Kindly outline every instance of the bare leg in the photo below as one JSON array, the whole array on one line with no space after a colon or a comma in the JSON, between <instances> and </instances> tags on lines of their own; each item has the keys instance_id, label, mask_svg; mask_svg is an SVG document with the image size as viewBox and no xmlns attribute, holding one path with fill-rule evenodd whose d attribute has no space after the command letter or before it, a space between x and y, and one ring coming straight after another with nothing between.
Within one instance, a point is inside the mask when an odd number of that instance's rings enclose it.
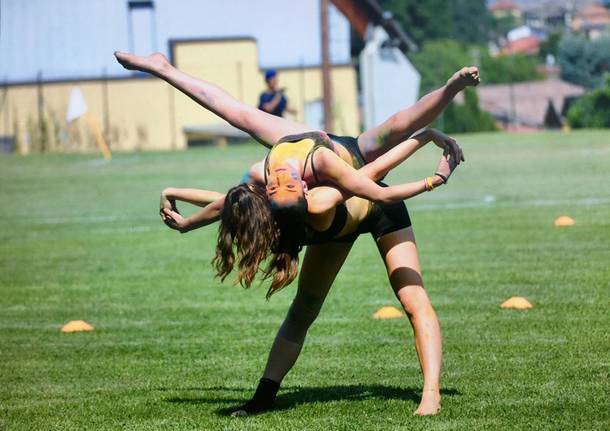
<instances>
[{"instance_id":1,"label":"bare leg","mask_svg":"<svg viewBox=\"0 0 610 431\"><path fill-rule=\"evenodd\" d=\"M137 70L152 74L164 80L203 107L229 122L233 126L242 130L266 146L271 146L284 136L309 131L309 127L303 124L272 115L245 104L234 98L217 86L209 82L195 78L175 68L164 55L157 53L144 57L115 51L115 56L120 64L128 70Z\"/></svg>"},{"instance_id":2,"label":"bare leg","mask_svg":"<svg viewBox=\"0 0 610 431\"><path fill-rule=\"evenodd\" d=\"M301 269L297 294L277 335L272 346L261 382L254 397L240 409L232 414L236 416L242 416L270 408L273 403L279 384L294 365L301 351L308 329L317 317L329 290L337 274L344 262L351 248L354 243L328 243L308 247L305 256ZM266 389L265 386L273 386L272 390Z\"/></svg>"},{"instance_id":3,"label":"bare leg","mask_svg":"<svg viewBox=\"0 0 610 431\"><path fill-rule=\"evenodd\" d=\"M364 132L358 139L358 145L366 161L374 160L389 149L408 138L415 132L431 123L443 111L459 92L468 86L476 86L479 82L479 70L475 67L465 67L453 75L448 81L446 85L422 97L416 104L393 115L382 124Z\"/></svg>"},{"instance_id":4,"label":"bare leg","mask_svg":"<svg viewBox=\"0 0 610 431\"><path fill-rule=\"evenodd\" d=\"M377 243L379 251L384 259L390 281L396 295L408 316L414 332L416 348L424 382L421 402L414 414L419 415L432 415L440 412L440 380L442 349L442 342L439 322L424 289L413 231L410 227L386 235L380 238Z\"/></svg>"}]
</instances>

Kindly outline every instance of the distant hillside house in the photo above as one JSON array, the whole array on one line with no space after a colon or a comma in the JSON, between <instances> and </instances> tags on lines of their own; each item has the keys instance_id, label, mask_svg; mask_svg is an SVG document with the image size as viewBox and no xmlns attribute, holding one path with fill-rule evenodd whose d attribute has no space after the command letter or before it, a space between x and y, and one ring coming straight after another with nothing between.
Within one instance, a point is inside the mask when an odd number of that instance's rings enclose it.
<instances>
[{"instance_id":1,"label":"distant hillside house","mask_svg":"<svg viewBox=\"0 0 610 431\"><path fill-rule=\"evenodd\" d=\"M522 12L520 8L517 4L510 0L497 0L489 6L489 10L496 19L500 19L510 17L512 17L516 19L520 19L522 15Z\"/></svg>"},{"instance_id":2,"label":"distant hillside house","mask_svg":"<svg viewBox=\"0 0 610 431\"><path fill-rule=\"evenodd\" d=\"M492 114L503 128L510 130L553 128L560 127L568 104L585 93L585 88L556 79L550 79L543 81L535 81L512 84L490 85L482 85L477 88L481 109Z\"/></svg>"},{"instance_id":3,"label":"distant hillside house","mask_svg":"<svg viewBox=\"0 0 610 431\"><path fill-rule=\"evenodd\" d=\"M596 39L606 34L606 35L610 33L610 11L600 4L596 3L591 3L578 11L571 23L571 29L576 32L580 32L585 34L588 39Z\"/></svg>"},{"instance_id":4,"label":"distant hillside house","mask_svg":"<svg viewBox=\"0 0 610 431\"><path fill-rule=\"evenodd\" d=\"M146 54L156 51L164 53L176 66L190 74L216 83L238 99L250 105L257 105L259 93L264 89L264 72L270 68L278 69L281 88L285 86L288 99L297 112L296 120L313 123L311 128L318 128L322 91L320 67L321 53L319 0L284 1L280 0L153 0L61 0L2 0L0 51L0 138L11 141L18 151L89 151L95 149L90 129L80 124L81 120L66 124L66 113L72 88L78 87L84 97L90 119L99 125L113 150L158 150L186 148L193 134L229 130L227 124L160 80L147 75L124 70L114 59L113 51L118 50ZM357 101L357 79L350 55L350 28L346 18L331 5L329 9L330 55L335 133L355 135L360 129Z\"/></svg>"},{"instance_id":5,"label":"distant hillside house","mask_svg":"<svg viewBox=\"0 0 610 431\"><path fill-rule=\"evenodd\" d=\"M551 31L557 31L569 26L574 15L577 9L589 3L592 0L539 0L529 2L523 5L523 20L525 24L534 28L543 29Z\"/></svg>"},{"instance_id":6,"label":"distant hillside house","mask_svg":"<svg viewBox=\"0 0 610 431\"><path fill-rule=\"evenodd\" d=\"M538 55L540 48L540 39L535 36L531 36L523 38L514 41L510 41L501 49L501 54L506 55L522 54L523 55Z\"/></svg>"}]
</instances>

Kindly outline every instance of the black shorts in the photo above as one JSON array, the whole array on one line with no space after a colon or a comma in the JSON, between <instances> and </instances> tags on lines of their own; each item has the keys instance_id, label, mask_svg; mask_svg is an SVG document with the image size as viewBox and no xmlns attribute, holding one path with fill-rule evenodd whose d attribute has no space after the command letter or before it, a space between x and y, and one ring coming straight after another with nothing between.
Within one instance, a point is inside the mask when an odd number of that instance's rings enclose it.
<instances>
[{"instance_id":1,"label":"black shorts","mask_svg":"<svg viewBox=\"0 0 610 431\"><path fill-rule=\"evenodd\" d=\"M369 214L366 218L358 227L356 231L338 238L328 239L325 241L338 242L353 242L361 233L371 233L375 241L387 234L412 226L412 224L405 202L401 201L400 202L389 204L373 204ZM358 146L356 137L329 135L333 141L337 142L344 146L352 155L353 159L358 162L359 167L364 166L366 162ZM377 183L383 187L389 186L381 181Z\"/></svg>"},{"instance_id":2,"label":"black shorts","mask_svg":"<svg viewBox=\"0 0 610 431\"><path fill-rule=\"evenodd\" d=\"M370 214L360 225L358 229L358 233L370 233L376 241L384 235L412 226L411 220L407 209L405 203L401 201L396 203L388 204L374 204Z\"/></svg>"}]
</instances>

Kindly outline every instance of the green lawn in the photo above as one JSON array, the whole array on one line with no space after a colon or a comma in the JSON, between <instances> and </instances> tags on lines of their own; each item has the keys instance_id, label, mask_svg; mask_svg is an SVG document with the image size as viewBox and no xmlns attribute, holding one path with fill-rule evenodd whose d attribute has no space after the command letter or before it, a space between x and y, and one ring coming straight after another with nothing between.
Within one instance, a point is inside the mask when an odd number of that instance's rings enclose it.
<instances>
[{"instance_id":1,"label":"green lawn","mask_svg":"<svg viewBox=\"0 0 610 431\"><path fill-rule=\"evenodd\" d=\"M83 154L0 158L0 429L44 430L49 429L279 429L482 430L501 429L610 429L610 132L518 135L493 134L460 136L467 160L446 188L415 198L408 203L418 239L426 286L441 321L444 336L443 411L433 418L412 417L418 401L421 378L407 319L376 321L370 315L383 305L397 305L371 238L360 237L310 334L301 357L280 392L277 410L250 418L229 418L223 412L249 398L261 373L271 341L295 290L293 285L266 302L263 285L249 290L215 280L209 263L214 252L215 226L180 236L158 220L158 195L163 186L188 186L224 190L237 182L247 164L265 155L263 149L251 144L226 150L210 148L177 153L117 154L110 164ZM439 152L428 147L391 175L388 182L420 178L432 172ZM85 319L97 327L92 333L60 334L61 325L72 319ZM512 295L526 296L535 306L529 311L501 310L499 304ZM564 214L577 220L574 228L553 228L553 219Z\"/></svg>"}]
</instances>

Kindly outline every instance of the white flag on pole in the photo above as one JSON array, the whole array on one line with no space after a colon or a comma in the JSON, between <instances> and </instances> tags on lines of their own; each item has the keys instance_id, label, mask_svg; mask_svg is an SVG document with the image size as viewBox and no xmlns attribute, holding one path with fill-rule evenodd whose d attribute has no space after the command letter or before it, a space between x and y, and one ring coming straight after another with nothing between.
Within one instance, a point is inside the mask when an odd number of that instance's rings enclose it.
<instances>
[{"instance_id":1,"label":"white flag on pole","mask_svg":"<svg viewBox=\"0 0 610 431\"><path fill-rule=\"evenodd\" d=\"M88 111L88 107L81 91L79 87L73 87L71 91L68 108L66 116L66 120L68 123L82 116Z\"/></svg>"}]
</instances>

